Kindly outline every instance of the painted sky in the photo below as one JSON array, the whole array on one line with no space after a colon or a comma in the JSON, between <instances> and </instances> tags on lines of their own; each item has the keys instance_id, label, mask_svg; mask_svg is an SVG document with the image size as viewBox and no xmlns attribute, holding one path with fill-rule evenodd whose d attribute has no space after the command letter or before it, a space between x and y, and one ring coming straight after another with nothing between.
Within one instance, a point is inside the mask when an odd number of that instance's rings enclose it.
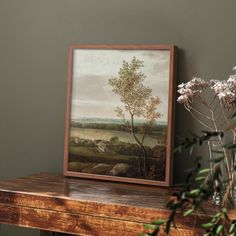
<instances>
[{"instance_id":1,"label":"painted sky","mask_svg":"<svg viewBox=\"0 0 236 236\"><path fill-rule=\"evenodd\" d=\"M159 96L161 103L156 110L162 114L160 121L167 121L168 105L168 90L169 70L170 52L167 50L115 50L107 49L109 50L99 49L75 49L73 57L72 104L71 119L77 119L86 117L91 118L117 118L114 110L118 107L123 107L118 95L114 94L111 87L108 83L109 78L118 77L118 73L121 66L122 66L123 60L130 62L134 56L138 59L144 61L144 67L140 70L147 76L144 81L144 84L152 88L152 92L153 96Z\"/></svg>"}]
</instances>

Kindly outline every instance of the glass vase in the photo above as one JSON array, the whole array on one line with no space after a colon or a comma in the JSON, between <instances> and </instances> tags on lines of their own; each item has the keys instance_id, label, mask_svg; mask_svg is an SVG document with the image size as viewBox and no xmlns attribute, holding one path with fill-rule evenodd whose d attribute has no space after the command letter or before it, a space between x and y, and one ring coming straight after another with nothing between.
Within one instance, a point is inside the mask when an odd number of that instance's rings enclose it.
<instances>
[{"instance_id":1,"label":"glass vase","mask_svg":"<svg viewBox=\"0 0 236 236\"><path fill-rule=\"evenodd\" d=\"M217 138L212 139L208 140L208 144L209 158L209 162L211 174L211 178L213 178L214 172L214 162L218 157L219 159L220 155L219 151L223 150L222 149L222 146ZM213 202L216 206L220 206L222 201L222 193L216 185L214 183L214 191L212 196L212 200Z\"/></svg>"},{"instance_id":2,"label":"glass vase","mask_svg":"<svg viewBox=\"0 0 236 236\"><path fill-rule=\"evenodd\" d=\"M229 194L230 201L234 204L236 203L236 180L235 165L236 155L235 151L230 150L224 147L225 143L227 143L226 138L222 139L221 137L213 137L215 138L209 140L208 142L209 156L211 174L212 178L214 174L214 165L215 161L224 156L223 160L219 162L220 166L221 174L219 179L221 183L215 182L214 183L214 192L212 196L212 200L213 202L216 206L220 206L223 202L223 198L227 190L228 183L232 180L232 183L230 187Z\"/></svg>"}]
</instances>

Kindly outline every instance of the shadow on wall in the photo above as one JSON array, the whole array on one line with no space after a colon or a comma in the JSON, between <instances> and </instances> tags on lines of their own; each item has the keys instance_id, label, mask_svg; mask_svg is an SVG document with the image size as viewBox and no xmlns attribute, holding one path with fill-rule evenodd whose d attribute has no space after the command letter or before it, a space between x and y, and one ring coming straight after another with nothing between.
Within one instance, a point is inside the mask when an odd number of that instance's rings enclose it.
<instances>
[{"instance_id":1,"label":"shadow on wall","mask_svg":"<svg viewBox=\"0 0 236 236\"><path fill-rule=\"evenodd\" d=\"M178 137L186 137L192 134L190 132L199 132L201 129L194 121L188 112L184 108L182 105L176 102L175 121L175 148L179 142ZM186 53L183 49L179 48L178 47L177 68L177 73L176 75L177 83L176 85L189 80L194 76L192 72L196 70L188 62L191 56ZM194 156L199 155L195 152L192 158L185 154L187 153L180 153L178 154L174 154L173 169L173 184L177 184L184 181L186 176L183 172L183 170L188 169L193 163ZM177 85L176 87L176 99L178 95L177 92Z\"/></svg>"}]
</instances>

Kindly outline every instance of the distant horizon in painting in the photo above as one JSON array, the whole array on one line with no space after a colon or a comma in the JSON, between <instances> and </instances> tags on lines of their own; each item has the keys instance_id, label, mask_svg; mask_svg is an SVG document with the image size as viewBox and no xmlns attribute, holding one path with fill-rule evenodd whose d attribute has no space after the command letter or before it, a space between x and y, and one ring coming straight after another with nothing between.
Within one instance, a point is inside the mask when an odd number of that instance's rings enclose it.
<instances>
[{"instance_id":1,"label":"distant horizon in painting","mask_svg":"<svg viewBox=\"0 0 236 236\"><path fill-rule=\"evenodd\" d=\"M165 181L166 169L166 155L169 91L170 63L170 50L128 50L106 49L78 49L73 50L72 88L71 93L71 103L70 122L68 170L73 172L120 177L152 180Z\"/></svg>"}]
</instances>

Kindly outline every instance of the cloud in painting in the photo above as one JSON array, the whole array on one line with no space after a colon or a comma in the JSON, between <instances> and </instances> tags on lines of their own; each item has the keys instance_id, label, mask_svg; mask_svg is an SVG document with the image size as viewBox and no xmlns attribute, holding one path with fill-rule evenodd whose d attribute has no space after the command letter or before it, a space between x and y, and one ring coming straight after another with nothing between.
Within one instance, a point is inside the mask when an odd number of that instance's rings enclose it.
<instances>
[{"instance_id":1,"label":"cloud in painting","mask_svg":"<svg viewBox=\"0 0 236 236\"><path fill-rule=\"evenodd\" d=\"M73 92L72 90L73 95L73 99L87 100L91 100L93 97L93 100L98 101L105 101L110 100L111 96L113 96L112 88L108 85L108 80L113 77L111 76L91 75L87 74L89 75L82 75L79 77L74 79L73 82Z\"/></svg>"},{"instance_id":2,"label":"cloud in painting","mask_svg":"<svg viewBox=\"0 0 236 236\"><path fill-rule=\"evenodd\" d=\"M108 83L109 79L112 78L117 77L119 70L122 65L123 60L130 62L134 56L145 63L142 71L146 76L144 84L152 88L153 96L159 96L162 102L158 107L158 111L163 115L160 121L167 121L168 103L168 91L169 69L169 51L157 50L151 50L147 51L143 50L91 50L77 49L74 53L73 78L72 103L72 118L87 117L112 118L116 118L115 110L117 106L123 106L118 95L114 94Z\"/></svg>"}]
</instances>

